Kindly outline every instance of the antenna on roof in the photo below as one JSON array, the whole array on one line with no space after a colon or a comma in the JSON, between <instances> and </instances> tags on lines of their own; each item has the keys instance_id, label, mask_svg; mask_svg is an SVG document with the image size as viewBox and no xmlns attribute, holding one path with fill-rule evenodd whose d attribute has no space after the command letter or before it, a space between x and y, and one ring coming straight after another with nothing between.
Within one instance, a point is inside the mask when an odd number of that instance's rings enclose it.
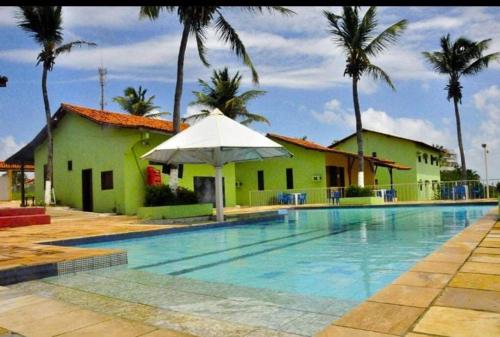
<instances>
[{"instance_id":1,"label":"antenna on roof","mask_svg":"<svg viewBox=\"0 0 500 337\"><path fill-rule=\"evenodd\" d=\"M101 65L98 69L99 78L100 88L100 107L102 112L104 109L105 104L106 104L104 100L104 89L107 72L106 68L103 67L102 56L101 54Z\"/></svg>"}]
</instances>

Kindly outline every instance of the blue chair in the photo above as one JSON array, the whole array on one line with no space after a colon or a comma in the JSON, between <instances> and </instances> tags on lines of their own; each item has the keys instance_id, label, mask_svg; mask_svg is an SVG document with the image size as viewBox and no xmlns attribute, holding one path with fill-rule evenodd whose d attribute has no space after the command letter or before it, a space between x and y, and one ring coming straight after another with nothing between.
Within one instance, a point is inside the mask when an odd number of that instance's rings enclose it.
<instances>
[{"instance_id":1,"label":"blue chair","mask_svg":"<svg viewBox=\"0 0 500 337\"><path fill-rule=\"evenodd\" d=\"M332 202L336 205L338 205L340 203L341 193L340 191L333 191L332 195L331 196Z\"/></svg>"},{"instance_id":2,"label":"blue chair","mask_svg":"<svg viewBox=\"0 0 500 337\"><path fill-rule=\"evenodd\" d=\"M480 187L479 186L475 186L472 191L473 198L476 199L482 198L482 192Z\"/></svg>"},{"instance_id":3,"label":"blue chair","mask_svg":"<svg viewBox=\"0 0 500 337\"><path fill-rule=\"evenodd\" d=\"M465 187L464 185L460 185L455 187L454 188L455 199L465 199Z\"/></svg>"},{"instance_id":4,"label":"blue chair","mask_svg":"<svg viewBox=\"0 0 500 337\"><path fill-rule=\"evenodd\" d=\"M287 195L281 192L280 191L277 195L277 200L279 204L286 204L288 200L286 196Z\"/></svg>"},{"instance_id":5,"label":"blue chair","mask_svg":"<svg viewBox=\"0 0 500 337\"><path fill-rule=\"evenodd\" d=\"M442 186L441 189L441 199L446 200L451 199L451 192L450 188L446 186Z\"/></svg>"},{"instance_id":6,"label":"blue chair","mask_svg":"<svg viewBox=\"0 0 500 337\"><path fill-rule=\"evenodd\" d=\"M298 196L298 200L299 204L304 204L306 203L306 199L307 195L306 193L300 193Z\"/></svg>"},{"instance_id":7,"label":"blue chair","mask_svg":"<svg viewBox=\"0 0 500 337\"><path fill-rule=\"evenodd\" d=\"M392 202L396 196L396 190L392 189L391 190L387 190L385 194L385 201L390 202Z\"/></svg>"}]
</instances>

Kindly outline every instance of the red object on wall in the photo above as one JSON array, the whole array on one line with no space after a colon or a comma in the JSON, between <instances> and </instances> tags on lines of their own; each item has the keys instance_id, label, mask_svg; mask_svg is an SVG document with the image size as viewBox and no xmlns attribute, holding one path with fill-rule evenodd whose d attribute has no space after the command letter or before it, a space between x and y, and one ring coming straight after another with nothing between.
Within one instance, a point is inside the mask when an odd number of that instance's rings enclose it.
<instances>
[{"instance_id":1,"label":"red object on wall","mask_svg":"<svg viewBox=\"0 0 500 337\"><path fill-rule=\"evenodd\" d=\"M158 186L162 184L161 173L161 171L154 168L155 167L149 166L148 166L146 170L147 172L147 184L150 186Z\"/></svg>"}]
</instances>

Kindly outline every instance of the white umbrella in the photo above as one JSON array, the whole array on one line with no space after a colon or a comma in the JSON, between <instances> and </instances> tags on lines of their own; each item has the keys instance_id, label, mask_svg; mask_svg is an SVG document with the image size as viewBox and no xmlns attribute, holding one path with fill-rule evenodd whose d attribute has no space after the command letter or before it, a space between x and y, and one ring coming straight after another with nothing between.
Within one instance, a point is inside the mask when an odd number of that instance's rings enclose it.
<instances>
[{"instance_id":1,"label":"white umbrella","mask_svg":"<svg viewBox=\"0 0 500 337\"><path fill-rule=\"evenodd\" d=\"M225 163L258 160L266 158L292 156L284 147L253 130L227 117L219 109L214 109L207 117L172 137L145 154L141 158L156 162L171 164L182 164L186 163L199 164L212 164L215 168L216 208L217 221L223 221L222 167Z\"/></svg>"}]
</instances>

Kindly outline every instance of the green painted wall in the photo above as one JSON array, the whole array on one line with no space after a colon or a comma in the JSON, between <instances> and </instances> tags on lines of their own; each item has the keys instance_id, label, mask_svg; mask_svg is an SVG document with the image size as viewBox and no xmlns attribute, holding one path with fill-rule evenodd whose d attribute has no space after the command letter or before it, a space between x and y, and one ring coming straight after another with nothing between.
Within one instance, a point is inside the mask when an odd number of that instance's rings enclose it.
<instances>
[{"instance_id":1,"label":"green painted wall","mask_svg":"<svg viewBox=\"0 0 500 337\"><path fill-rule=\"evenodd\" d=\"M237 204L246 205L250 205L249 192L258 190L257 170L264 170L264 190L275 190L286 191L286 168L293 168L294 190L307 189L322 188L326 187L326 181L325 154L319 151L309 150L288 143L276 141L287 148L294 156L293 158L282 158L268 159L260 161L241 163L236 164L236 180L242 184L236 188ZM313 181L313 175L319 175L323 178L319 181Z\"/></svg>"},{"instance_id":2,"label":"green painted wall","mask_svg":"<svg viewBox=\"0 0 500 337\"><path fill-rule=\"evenodd\" d=\"M137 210L143 203L145 170L148 163L139 157L169 137L163 134L148 132L149 138L144 145L142 139L145 133L135 129L119 128L99 125L80 116L68 113L59 123L54 132L54 189L58 203L80 209L82 208L82 196L81 175L82 169L92 169L94 212L116 212L124 214L135 214ZM193 190L193 176L214 176L214 169L208 165L185 165L183 178L179 180L179 185ZM227 165L223 170L227 185L233 188L226 188L226 203L229 207L236 203L236 195L234 189L235 174L233 165ZM46 141L35 149L35 177L43 177L43 167L46 162ZM101 190L101 172L113 170L113 190ZM43 201L43 179L35 179L35 195L38 203ZM73 163L73 170L68 172L67 164L70 159ZM163 175L163 181L168 184L168 176Z\"/></svg>"},{"instance_id":3,"label":"green painted wall","mask_svg":"<svg viewBox=\"0 0 500 337\"><path fill-rule=\"evenodd\" d=\"M440 169L436 162L431 166L430 155L438 156L439 152L415 143L409 140L405 140L392 137L371 132L363 132L364 149L365 155L371 155L375 151L378 157L395 161L399 163L413 168L407 171L399 170L393 170L393 178L394 184L415 184L420 180L435 181L440 182ZM421 192L419 188L411 187L403 187L407 196L403 199L409 199L418 200L431 198L431 192L427 191L423 188ZM390 185L390 177L387 168L379 167L376 174L378 185ZM342 150L357 152L356 137L352 137L335 147ZM424 153L428 154L428 163L424 162L423 157L421 162L418 162L418 152ZM433 184L429 183L429 186Z\"/></svg>"},{"instance_id":4,"label":"green painted wall","mask_svg":"<svg viewBox=\"0 0 500 337\"><path fill-rule=\"evenodd\" d=\"M203 204L181 205L164 206L148 207L139 207L137 213L138 216L143 219L157 220L158 219L173 219L191 217L207 216L212 215L213 211L212 203L205 203Z\"/></svg>"}]
</instances>

